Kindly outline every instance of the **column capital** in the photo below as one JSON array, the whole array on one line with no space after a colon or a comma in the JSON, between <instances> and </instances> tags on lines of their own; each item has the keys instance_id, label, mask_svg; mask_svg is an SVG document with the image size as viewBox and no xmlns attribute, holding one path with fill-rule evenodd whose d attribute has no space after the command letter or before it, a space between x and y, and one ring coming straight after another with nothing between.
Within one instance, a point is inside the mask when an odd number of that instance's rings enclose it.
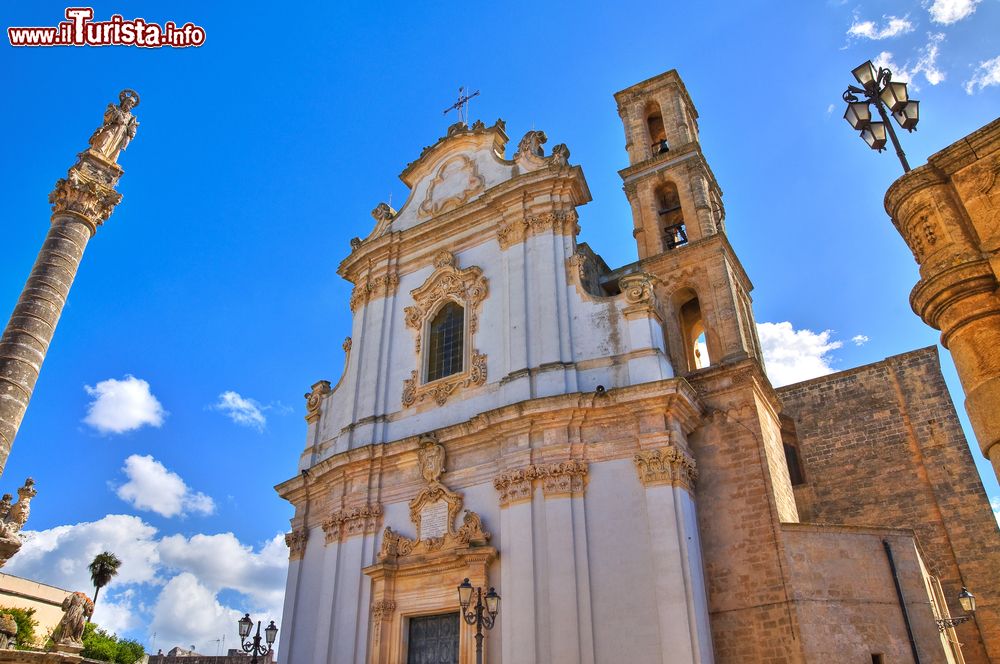
<instances>
[{"instance_id":1,"label":"column capital","mask_svg":"<svg viewBox=\"0 0 1000 664\"><path fill-rule=\"evenodd\" d=\"M115 164L103 164L88 151L81 154L78 162L68 172L66 177L58 180L49 196L49 202L52 206L52 218L67 214L79 218L89 226L92 236L96 231L97 227L107 220L123 196L114 189L123 170Z\"/></svg>"}]
</instances>

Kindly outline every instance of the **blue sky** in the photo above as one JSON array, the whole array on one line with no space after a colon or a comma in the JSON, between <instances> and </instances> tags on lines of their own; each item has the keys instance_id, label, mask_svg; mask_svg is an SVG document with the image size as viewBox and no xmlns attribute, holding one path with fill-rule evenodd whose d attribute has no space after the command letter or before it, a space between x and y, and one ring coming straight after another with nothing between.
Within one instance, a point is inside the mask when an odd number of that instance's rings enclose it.
<instances>
[{"instance_id":1,"label":"blue sky","mask_svg":"<svg viewBox=\"0 0 1000 664\"><path fill-rule=\"evenodd\" d=\"M595 201L581 209L581 236L614 267L636 259L629 212L616 171L627 164L613 92L670 68L678 68L699 110L703 147L725 194L728 234L755 284L755 315L766 327L765 342L792 359L769 367L772 376L793 379L856 366L939 341L909 309L907 296L917 278L916 263L881 208L883 193L901 171L892 153L872 153L842 120L841 94L855 65L875 57L911 77L911 96L922 100L920 131L902 137L912 165L996 117L1000 108L1000 2L994 0L690 3L299 3L295 6L258 3L95 2L97 20L117 13L158 23L191 21L206 29L206 45L192 49L84 48L16 49L0 44L0 80L6 101L0 108L7 157L0 165L5 251L0 267L0 314L6 322L47 229L50 192L123 86L141 93L139 136L122 156L124 201L91 242L3 478L4 492L33 475L39 489L29 524L36 539L4 570L87 591L86 563L104 546L126 559L121 575L100 598L97 620L154 648L193 644L208 655L235 640L235 610L278 618L287 551L277 538L292 512L271 487L294 474L304 441L303 394L314 381L339 377L349 325L349 285L334 273L352 238L371 230L370 210L380 201L406 199L398 173L454 121L442 114L462 84L481 90L470 115L488 122L502 116L514 143L529 128L545 129L551 144L566 143L586 174ZM67 5L39 1L3 5L3 26L56 25ZM947 351L942 353L946 376L961 411L961 392ZM975 452L989 494L1000 501L996 479Z\"/></svg>"}]
</instances>

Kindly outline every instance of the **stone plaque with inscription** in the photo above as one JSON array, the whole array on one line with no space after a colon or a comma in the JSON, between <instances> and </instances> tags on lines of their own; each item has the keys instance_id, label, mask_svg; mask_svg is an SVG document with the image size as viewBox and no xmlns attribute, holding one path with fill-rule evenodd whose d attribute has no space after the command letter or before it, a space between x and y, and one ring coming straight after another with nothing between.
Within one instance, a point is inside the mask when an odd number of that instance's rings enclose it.
<instances>
[{"instance_id":1,"label":"stone plaque with inscription","mask_svg":"<svg viewBox=\"0 0 1000 664\"><path fill-rule=\"evenodd\" d=\"M447 521L448 517L449 506L447 502L443 500L437 500L423 506L420 511L420 539L439 538L447 534L449 530Z\"/></svg>"}]
</instances>

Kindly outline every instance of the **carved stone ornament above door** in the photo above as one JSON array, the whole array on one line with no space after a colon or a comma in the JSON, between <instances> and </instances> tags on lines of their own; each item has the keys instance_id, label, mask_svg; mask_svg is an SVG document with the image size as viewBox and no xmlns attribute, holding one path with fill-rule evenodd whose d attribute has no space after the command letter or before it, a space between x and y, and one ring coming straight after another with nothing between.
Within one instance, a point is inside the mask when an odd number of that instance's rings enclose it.
<instances>
[{"instance_id":1,"label":"carved stone ornament above door","mask_svg":"<svg viewBox=\"0 0 1000 664\"><path fill-rule=\"evenodd\" d=\"M416 536L409 537L388 527L384 530L376 563L362 570L371 580L371 620L369 662L383 664L407 661L406 636L409 617L458 611L457 587L466 577L477 586L489 586L488 568L497 555L496 549L488 545L490 534L484 530L481 518L472 510L465 510L461 525L456 525L463 506L463 495L448 488L440 479L445 472L446 450L432 435L421 438L417 459L424 486L409 503L409 514ZM471 661L474 656L474 639L471 631L463 622L459 646L462 662Z\"/></svg>"}]
</instances>

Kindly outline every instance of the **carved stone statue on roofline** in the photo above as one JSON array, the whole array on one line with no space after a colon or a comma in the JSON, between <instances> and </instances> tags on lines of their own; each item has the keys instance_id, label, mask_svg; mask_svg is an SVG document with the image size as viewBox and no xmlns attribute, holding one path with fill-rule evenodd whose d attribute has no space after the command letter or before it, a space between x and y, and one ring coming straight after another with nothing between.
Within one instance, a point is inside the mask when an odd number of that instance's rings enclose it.
<instances>
[{"instance_id":1,"label":"carved stone statue on roofline","mask_svg":"<svg viewBox=\"0 0 1000 664\"><path fill-rule=\"evenodd\" d=\"M4 494L0 502L0 568L20 549L22 542L21 531L30 515L30 502L38 492L34 487L34 480L29 477L18 491L18 501L12 504L10 494Z\"/></svg>"},{"instance_id":2,"label":"carved stone statue on roofline","mask_svg":"<svg viewBox=\"0 0 1000 664\"><path fill-rule=\"evenodd\" d=\"M108 104L104 117L102 126L97 129L89 140L90 149L113 163L117 162L120 152L124 150L135 135L139 124L131 110L139 104L139 95L134 90L126 89L120 92L119 97L120 101L119 105Z\"/></svg>"}]
</instances>

